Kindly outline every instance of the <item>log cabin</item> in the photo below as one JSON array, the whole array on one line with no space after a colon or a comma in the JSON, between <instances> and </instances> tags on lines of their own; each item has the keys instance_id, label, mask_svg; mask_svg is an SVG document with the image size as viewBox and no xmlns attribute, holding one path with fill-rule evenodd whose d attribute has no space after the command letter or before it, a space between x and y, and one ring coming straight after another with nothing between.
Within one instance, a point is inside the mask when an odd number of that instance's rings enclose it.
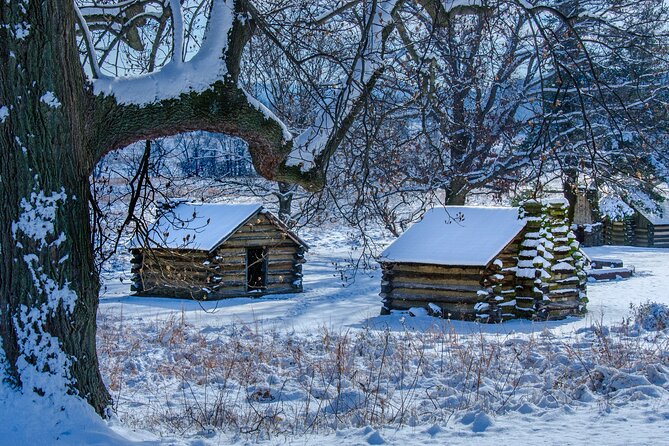
<instances>
[{"instance_id":1,"label":"log cabin","mask_svg":"<svg viewBox=\"0 0 669 446\"><path fill-rule=\"evenodd\" d=\"M258 204L209 204L183 202L164 210L141 241L135 240L131 246L133 282L132 289L137 295L188 298L203 300L243 296L258 296L268 294L294 293L302 291L302 266L308 245L283 224L278 218Z\"/></svg>"},{"instance_id":2,"label":"log cabin","mask_svg":"<svg viewBox=\"0 0 669 446\"><path fill-rule=\"evenodd\" d=\"M383 273L380 295L383 301L382 314L388 314L393 310L409 310L415 307L425 308L431 314L448 318L492 322L516 318L557 319L583 313L587 299L585 292L586 280L584 269L585 257L567 223L567 204L562 201L541 203L531 200L520 208L449 206L428 210L421 221L413 225L383 252L379 258Z\"/></svg>"},{"instance_id":3,"label":"log cabin","mask_svg":"<svg viewBox=\"0 0 669 446\"><path fill-rule=\"evenodd\" d=\"M605 226L605 243L611 245L620 245L644 247L665 248L669 248L669 197L657 206L657 208L652 210L646 209L640 206L632 205L633 213L618 220L607 220Z\"/></svg>"}]
</instances>

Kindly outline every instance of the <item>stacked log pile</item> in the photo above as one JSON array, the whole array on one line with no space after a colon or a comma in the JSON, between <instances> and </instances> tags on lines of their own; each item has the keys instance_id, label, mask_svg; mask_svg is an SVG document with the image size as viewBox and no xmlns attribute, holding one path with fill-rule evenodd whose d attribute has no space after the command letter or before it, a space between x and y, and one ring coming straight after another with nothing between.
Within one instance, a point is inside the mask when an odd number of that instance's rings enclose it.
<instances>
[{"instance_id":1,"label":"stacked log pile","mask_svg":"<svg viewBox=\"0 0 669 446\"><path fill-rule=\"evenodd\" d=\"M485 270L481 283L482 289L478 291L478 301L475 306L477 320L484 322L499 322L515 318L516 296L516 275L521 237L517 237L491 262Z\"/></svg>"},{"instance_id":2,"label":"stacked log pile","mask_svg":"<svg viewBox=\"0 0 669 446\"><path fill-rule=\"evenodd\" d=\"M537 316L542 319L559 319L571 315L577 315L584 311L587 300L585 291L587 278L584 268L585 264L585 259L575 235L568 225L567 210L567 203L561 200L547 202L544 207L544 230L548 239L550 240L551 256L546 264L542 265L547 274L543 279L541 288L543 295L542 299L536 302Z\"/></svg>"},{"instance_id":3,"label":"stacked log pile","mask_svg":"<svg viewBox=\"0 0 669 446\"><path fill-rule=\"evenodd\" d=\"M522 318L533 318L536 310L536 302L543 299L542 281L548 274L543 266L547 261L546 257L551 257L550 252L546 253L548 242L544 228L544 217L542 213L542 204L534 199L523 203L520 210L521 216L527 220L520 246L516 275L516 301L515 314Z\"/></svg>"}]
</instances>

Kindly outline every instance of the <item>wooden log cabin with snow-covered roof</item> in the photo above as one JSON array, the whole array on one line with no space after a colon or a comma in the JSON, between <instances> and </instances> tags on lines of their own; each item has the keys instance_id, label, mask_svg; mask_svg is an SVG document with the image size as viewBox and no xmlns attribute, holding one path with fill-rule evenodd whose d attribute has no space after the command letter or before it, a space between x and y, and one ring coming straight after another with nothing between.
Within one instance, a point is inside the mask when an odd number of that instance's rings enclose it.
<instances>
[{"instance_id":1,"label":"wooden log cabin with snow-covered roof","mask_svg":"<svg viewBox=\"0 0 669 446\"><path fill-rule=\"evenodd\" d=\"M133 290L137 295L203 299L216 299L241 296L256 296L268 294L297 293L302 291L302 264L308 246L276 217L258 204L219 204L182 203L165 210L149 230L148 235L141 243L135 242L131 250L132 254Z\"/></svg>"},{"instance_id":2,"label":"wooden log cabin with snow-covered roof","mask_svg":"<svg viewBox=\"0 0 669 446\"><path fill-rule=\"evenodd\" d=\"M382 253L379 259L383 271L380 297L383 301L382 315L395 310L408 310L418 307L425 308L431 314L449 318L492 322L520 317L527 318L556 319L583 312L586 304L585 289L584 257L574 236L566 224L566 204L560 202L544 204L533 202L525 204L520 218L520 208L450 206L430 209L420 222L416 223Z\"/></svg>"},{"instance_id":3,"label":"wooden log cabin with snow-covered roof","mask_svg":"<svg viewBox=\"0 0 669 446\"><path fill-rule=\"evenodd\" d=\"M642 206L632 205L630 214L617 220L607 220L605 230L605 243L611 245L623 245L644 247L665 248L669 248L669 197L666 197L664 201L658 205L657 209L644 209Z\"/></svg>"}]
</instances>

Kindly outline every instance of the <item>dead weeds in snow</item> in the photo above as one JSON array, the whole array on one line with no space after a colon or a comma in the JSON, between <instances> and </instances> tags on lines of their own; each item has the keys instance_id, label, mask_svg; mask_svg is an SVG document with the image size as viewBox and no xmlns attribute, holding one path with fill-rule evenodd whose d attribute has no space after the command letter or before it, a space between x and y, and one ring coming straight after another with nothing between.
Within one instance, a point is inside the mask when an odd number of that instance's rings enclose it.
<instances>
[{"instance_id":1,"label":"dead weeds in snow","mask_svg":"<svg viewBox=\"0 0 669 446\"><path fill-rule=\"evenodd\" d=\"M188 324L183 313L149 323L126 324L122 315L100 314L98 344L103 374L114 396L116 412L130 425L165 433L207 433L219 431L267 438L278 435L324 432L343 427L443 423L475 411L494 415L528 406L544 411L564 405L607 404L618 395L630 398L653 397L651 387L661 394L669 388L669 336L662 332L645 335L631 332L625 324L613 330L599 325L583 329L569 337L557 337L548 331L527 335L459 335L451 331L434 330L426 332L360 329L335 332L324 327L315 333L287 333L264 329L261 323L200 330Z\"/></svg>"}]
</instances>

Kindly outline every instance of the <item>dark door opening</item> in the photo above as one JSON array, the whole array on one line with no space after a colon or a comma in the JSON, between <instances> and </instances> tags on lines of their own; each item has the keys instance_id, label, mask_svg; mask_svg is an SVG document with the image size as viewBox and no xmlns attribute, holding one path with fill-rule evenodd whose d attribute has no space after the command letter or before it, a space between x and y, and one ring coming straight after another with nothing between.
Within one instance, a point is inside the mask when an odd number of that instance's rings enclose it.
<instances>
[{"instance_id":1,"label":"dark door opening","mask_svg":"<svg viewBox=\"0 0 669 446\"><path fill-rule=\"evenodd\" d=\"M266 282L267 260L265 248L260 247L258 248L247 248L247 291L262 290L266 289Z\"/></svg>"}]
</instances>

